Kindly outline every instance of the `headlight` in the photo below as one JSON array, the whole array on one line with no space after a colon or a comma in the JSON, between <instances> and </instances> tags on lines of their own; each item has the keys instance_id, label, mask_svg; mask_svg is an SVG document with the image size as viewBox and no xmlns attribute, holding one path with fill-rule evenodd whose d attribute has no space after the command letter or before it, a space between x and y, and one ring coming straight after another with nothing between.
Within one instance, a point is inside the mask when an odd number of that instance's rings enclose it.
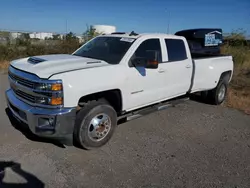
<instances>
[{"instance_id":1,"label":"headlight","mask_svg":"<svg viewBox=\"0 0 250 188\"><path fill-rule=\"evenodd\" d=\"M36 90L47 91L61 91L63 90L62 83L37 83L35 87Z\"/></svg>"},{"instance_id":2,"label":"headlight","mask_svg":"<svg viewBox=\"0 0 250 188\"><path fill-rule=\"evenodd\" d=\"M62 81L60 80L52 80L54 81L48 80L50 81L45 81L42 83L38 83L35 85L35 89L34 92L38 94L36 101L37 104L48 105L55 106L59 106L63 105L63 88Z\"/></svg>"}]
</instances>

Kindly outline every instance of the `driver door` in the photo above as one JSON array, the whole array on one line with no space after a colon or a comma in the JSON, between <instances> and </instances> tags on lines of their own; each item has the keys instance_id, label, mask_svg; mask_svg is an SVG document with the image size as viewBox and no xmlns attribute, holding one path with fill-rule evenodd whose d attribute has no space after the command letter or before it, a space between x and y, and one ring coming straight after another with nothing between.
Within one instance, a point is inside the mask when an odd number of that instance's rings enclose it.
<instances>
[{"instance_id":1,"label":"driver door","mask_svg":"<svg viewBox=\"0 0 250 188\"><path fill-rule=\"evenodd\" d=\"M166 86L165 78L166 78L164 69L163 64L159 64L157 69L150 69L143 67L136 67L132 65L131 60L136 57L146 57L146 51L157 51L159 56L158 58L160 62L162 59L162 51L160 38L153 38L147 39L141 42L141 43L137 48L133 54L129 62L128 78L127 83L128 93L129 97L128 98L129 100L126 106L127 110L131 110L152 104L157 102L164 98L167 85Z\"/></svg>"}]
</instances>

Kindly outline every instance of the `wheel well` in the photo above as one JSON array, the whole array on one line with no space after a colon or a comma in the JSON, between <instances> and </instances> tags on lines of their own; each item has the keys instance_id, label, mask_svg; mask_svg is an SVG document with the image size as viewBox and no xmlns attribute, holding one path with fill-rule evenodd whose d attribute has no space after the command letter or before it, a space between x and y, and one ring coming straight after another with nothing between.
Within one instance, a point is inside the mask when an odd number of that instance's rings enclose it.
<instances>
[{"instance_id":1,"label":"wheel well","mask_svg":"<svg viewBox=\"0 0 250 188\"><path fill-rule=\"evenodd\" d=\"M220 79L221 80L225 79L228 83L229 82L232 74L232 73L231 69L230 71L226 71L221 74Z\"/></svg>"},{"instance_id":2,"label":"wheel well","mask_svg":"<svg viewBox=\"0 0 250 188\"><path fill-rule=\"evenodd\" d=\"M121 91L118 89L114 89L112 90L111 90L95 93L84 96L80 98L78 102L78 106L83 106L84 104L85 103L92 100L97 100L102 98L106 99L115 110L118 114L121 113L122 109L122 100Z\"/></svg>"}]
</instances>

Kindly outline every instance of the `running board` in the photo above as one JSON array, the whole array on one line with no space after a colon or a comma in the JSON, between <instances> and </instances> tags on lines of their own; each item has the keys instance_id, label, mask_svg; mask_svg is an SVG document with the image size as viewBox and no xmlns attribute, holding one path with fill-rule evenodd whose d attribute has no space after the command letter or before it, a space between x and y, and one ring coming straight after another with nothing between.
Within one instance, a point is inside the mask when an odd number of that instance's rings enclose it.
<instances>
[{"instance_id":1,"label":"running board","mask_svg":"<svg viewBox=\"0 0 250 188\"><path fill-rule=\"evenodd\" d=\"M160 103L153 105L128 113L123 115L119 117L118 116L118 121L122 119L126 118L127 121L130 121L141 117L145 115L147 115L156 111L164 110L165 109L171 107L173 107L181 103L183 103L189 100L189 97L184 97L186 98L180 98L165 102Z\"/></svg>"}]
</instances>

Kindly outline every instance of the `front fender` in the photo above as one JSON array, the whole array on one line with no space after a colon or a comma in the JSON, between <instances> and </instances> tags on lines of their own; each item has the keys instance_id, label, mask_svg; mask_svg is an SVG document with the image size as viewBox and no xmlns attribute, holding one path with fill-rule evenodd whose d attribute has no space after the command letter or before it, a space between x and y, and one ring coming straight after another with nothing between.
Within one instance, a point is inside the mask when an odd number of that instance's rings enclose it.
<instances>
[{"instance_id":1,"label":"front fender","mask_svg":"<svg viewBox=\"0 0 250 188\"><path fill-rule=\"evenodd\" d=\"M59 75L54 75L49 79L60 79L63 81L64 99L64 107L73 107L77 106L80 98L87 95L104 91L115 89L119 89L123 95L124 90L123 86L126 79L125 74L121 74L122 70L120 70L122 66L116 65L111 66L101 67L96 68L86 69L68 72L57 74Z\"/></svg>"}]
</instances>

